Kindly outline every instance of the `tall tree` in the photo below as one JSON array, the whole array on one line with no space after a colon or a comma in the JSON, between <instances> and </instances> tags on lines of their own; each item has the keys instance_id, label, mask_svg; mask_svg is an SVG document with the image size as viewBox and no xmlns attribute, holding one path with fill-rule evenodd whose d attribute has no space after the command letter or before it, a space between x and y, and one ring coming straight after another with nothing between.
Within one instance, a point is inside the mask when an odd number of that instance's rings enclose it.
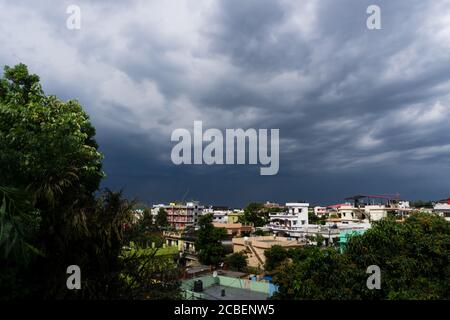
<instances>
[{"instance_id":1,"label":"tall tree","mask_svg":"<svg viewBox=\"0 0 450 320\"><path fill-rule=\"evenodd\" d=\"M244 208L244 212L243 216L239 217L239 222L249 224L253 224L254 227L261 227L267 224L269 218L269 214L268 210L264 208L263 204L257 203L250 203Z\"/></svg>"},{"instance_id":2,"label":"tall tree","mask_svg":"<svg viewBox=\"0 0 450 320\"><path fill-rule=\"evenodd\" d=\"M167 213L165 209L164 208L160 208L157 214L155 219L155 223L158 228L163 228L168 226L169 225L167 217Z\"/></svg>"},{"instance_id":3,"label":"tall tree","mask_svg":"<svg viewBox=\"0 0 450 320\"><path fill-rule=\"evenodd\" d=\"M107 190L95 199L95 194L104 175L102 168L102 156L94 139L95 130L79 103L74 100L64 102L53 96L45 95L39 83L39 77L28 73L26 65L20 64L12 68L6 67L0 82L0 299L37 297L42 298L127 298L127 286L121 274L129 272L121 256L123 247L128 244L123 234L132 221L135 202L123 198L122 193ZM66 286L67 266L77 264L82 270L82 290L68 290ZM164 281L172 278L163 276L151 281Z\"/></svg>"},{"instance_id":4,"label":"tall tree","mask_svg":"<svg viewBox=\"0 0 450 320\"><path fill-rule=\"evenodd\" d=\"M212 223L213 219L212 214L207 214L200 217L198 223L199 229L197 232L195 246L199 260L203 263L209 265L218 265L224 257L225 252L221 240L226 237L226 233L225 229L221 228L215 228Z\"/></svg>"}]
</instances>

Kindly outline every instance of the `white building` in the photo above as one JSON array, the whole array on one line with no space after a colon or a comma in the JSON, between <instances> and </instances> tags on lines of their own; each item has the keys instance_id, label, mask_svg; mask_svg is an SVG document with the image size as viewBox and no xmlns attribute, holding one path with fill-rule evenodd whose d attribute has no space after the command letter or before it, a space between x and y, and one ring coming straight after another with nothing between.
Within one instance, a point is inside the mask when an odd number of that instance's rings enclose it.
<instances>
[{"instance_id":1,"label":"white building","mask_svg":"<svg viewBox=\"0 0 450 320\"><path fill-rule=\"evenodd\" d=\"M408 215L411 210L409 206L409 202L405 201L400 202L395 204L371 204L359 205L355 207L353 204L344 204L340 206L337 210L338 216L342 221L356 221L361 220L369 222L378 221L387 217L389 212L403 215Z\"/></svg>"},{"instance_id":2,"label":"white building","mask_svg":"<svg viewBox=\"0 0 450 320\"><path fill-rule=\"evenodd\" d=\"M308 211L309 203L286 203L287 212L282 212L272 213L269 215L270 219L269 225L269 229L275 232L284 232L286 233L301 226L305 226L309 224L308 217Z\"/></svg>"},{"instance_id":3,"label":"white building","mask_svg":"<svg viewBox=\"0 0 450 320\"><path fill-rule=\"evenodd\" d=\"M319 217L321 217L327 215L327 208L325 207L318 206L314 207L314 214Z\"/></svg>"},{"instance_id":4,"label":"white building","mask_svg":"<svg viewBox=\"0 0 450 320\"><path fill-rule=\"evenodd\" d=\"M444 200L440 201L434 205L433 212L443 217L448 221L450 221L450 199L446 199L448 200Z\"/></svg>"},{"instance_id":5,"label":"white building","mask_svg":"<svg viewBox=\"0 0 450 320\"><path fill-rule=\"evenodd\" d=\"M227 223L229 222L228 215L230 215L234 212L226 207L220 207L210 206L203 209L203 214L212 214L213 218L213 222L220 223Z\"/></svg>"},{"instance_id":6,"label":"white building","mask_svg":"<svg viewBox=\"0 0 450 320\"><path fill-rule=\"evenodd\" d=\"M323 237L327 244L335 242L339 240L340 233L343 231L366 230L370 227L370 223L362 223L357 219L351 218L355 208L351 204L341 206L343 213L350 218L346 221L345 219L338 222L330 222L325 225L317 225L309 224L308 217L308 203L286 203L287 212L270 214L270 222L267 228L276 234L284 234L297 239L308 239L319 235Z\"/></svg>"}]
</instances>

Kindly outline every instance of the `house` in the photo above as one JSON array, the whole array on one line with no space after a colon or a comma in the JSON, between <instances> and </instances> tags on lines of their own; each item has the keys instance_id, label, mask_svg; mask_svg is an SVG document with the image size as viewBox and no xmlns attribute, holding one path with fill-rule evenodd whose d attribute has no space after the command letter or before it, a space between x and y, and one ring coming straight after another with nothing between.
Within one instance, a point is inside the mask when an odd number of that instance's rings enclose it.
<instances>
[{"instance_id":1,"label":"house","mask_svg":"<svg viewBox=\"0 0 450 320\"><path fill-rule=\"evenodd\" d=\"M248 265L253 267L264 268L265 263L266 259L264 253L264 251L271 248L275 245L281 246L287 249L301 247L305 245L305 242L297 240L291 238L274 236L260 236L256 237L232 238L233 252L242 252L246 254L248 261Z\"/></svg>"},{"instance_id":2,"label":"house","mask_svg":"<svg viewBox=\"0 0 450 320\"><path fill-rule=\"evenodd\" d=\"M441 200L434 204L433 211L435 213L443 217L448 221L450 221L450 198L442 200Z\"/></svg>"},{"instance_id":3,"label":"house","mask_svg":"<svg viewBox=\"0 0 450 320\"><path fill-rule=\"evenodd\" d=\"M239 209L233 209L232 211L228 213L227 218L227 222L230 223L236 223L238 222L240 217L243 216L244 212L243 210Z\"/></svg>"},{"instance_id":4,"label":"house","mask_svg":"<svg viewBox=\"0 0 450 320\"><path fill-rule=\"evenodd\" d=\"M270 219L268 227L271 231L279 233L287 233L298 228L302 226L308 225L308 213L309 203L286 203L286 212L277 212L269 214Z\"/></svg>"},{"instance_id":5,"label":"house","mask_svg":"<svg viewBox=\"0 0 450 320\"><path fill-rule=\"evenodd\" d=\"M233 237L238 236L242 236L242 235L251 233L253 231L253 227L251 225L247 225L240 223L229 223L213 222L213 226L217 228L224 228L229 236Z\"/></svg>"},{"instance_id":6,"label":"house","mask_svg":"<svg viewBox=\"0 0 450 320\"><path fill-rule=\"evenodd\" d=\"M187 227L197 227L198 217L202 214L204 207L197 201L190 201L192 202L180 203L171 203L167 205L160 204L158 205L154 205L152 210L152 214L157 214L161 208L165 210L167 214L167 219L169 224L173 227L178 230L184 229Z\"/></svg>"},{"instance_id":7,"label":"house","mask_svg":"<svg viewBox=\"0 0 450 320\"><path fill-rule=\"evenodd\" d=\"M320 217L326 216L328 212L327 209L327 207L315 206L313 210L315 216Z\"/></svg>"}]
</instances>

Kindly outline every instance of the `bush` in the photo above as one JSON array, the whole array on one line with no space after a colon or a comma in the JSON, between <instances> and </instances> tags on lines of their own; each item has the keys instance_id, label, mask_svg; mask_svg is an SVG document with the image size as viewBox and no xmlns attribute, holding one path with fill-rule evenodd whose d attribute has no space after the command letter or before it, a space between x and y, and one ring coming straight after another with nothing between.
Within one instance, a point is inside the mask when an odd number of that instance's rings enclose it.
<instances>
[{"instance_id":1,"label":"bush","mask_svg":"<svg viewBox=\"0 0 450 320\"><path fill-rule=\"evenodd\" d=\"M247 259L246 255L241 252L236 252L229 255L225 258L225 262L228 267L232 270L237 271L243 271L246 269L247 265Z\"/></svg>"}]
</instances>

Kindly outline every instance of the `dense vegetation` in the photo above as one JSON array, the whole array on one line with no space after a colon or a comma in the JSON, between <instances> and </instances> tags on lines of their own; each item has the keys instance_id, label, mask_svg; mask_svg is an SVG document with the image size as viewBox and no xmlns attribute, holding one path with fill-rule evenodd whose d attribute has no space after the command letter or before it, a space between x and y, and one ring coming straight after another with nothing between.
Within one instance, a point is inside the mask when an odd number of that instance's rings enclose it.
<instances>
[{"instance_id":1,"label":"dense vegetation","mask_svg":"<svg viewBox=\"0 0 450 320\"><path fill-rule=\"evenodd\" d=\"M332 248L320 248L316 246L286 250L274 247L268 254L268 263L275 272L274 282L281 287L275 298L281 299L450 299L450 224L441 217L421 213L413 215L401 223L388 219L377 222L365 234L351 237L343 254ZM371 275L365 272L370 265L378 265L381 270L381 289L369 290L366 285L367 278ZM277 257L275 265L272 258Z\"/></svg>"},{"instance_id":2,"label":"dense vegetation","mask_svg":"<svg viewBox=\"0 0 450 320\"><path fill-rule=\"evenodd\" d=\"M222 262L225 254L225 250L221 242L226 236L226 231L222 228L215 228L212 223L213 219L212 214L208 214L200 217L198 223L199 229L196 234L196 239L195 246L198 257L201 263L209 265L217 265Z\"/></svg>"},{"instance_id":3,"label":"dense vegetation","mask_svg":"<svg viewBox=\"0 0 450 320\"><path fill-rule=\"evenodd\" d=\"M140 251L135 246L146 246L148 239L142 238L142 231L151 232L148 213L136 225L133 210L135 203L123 198L121 192L103 191L96 197L100 182L105 175L102 169L102 155L94 138L95 130L79 103L74 100L64 102L53 96L44 95L38 76L29 74L26 65L20 64L12 68L5 67L4 77L0 79L0 299L29 298L133 298L177 296L177 269L172 260L167 260L161 269L161 258L156 258L155 250ZM82 272L82 290L68 290L66 286L67 266L77 264ZM124 248L134 240L137 244L125 253ZM158 290L148 283L158 283ZM160 288L171 288L164 291Z\"/></svg>"},{"instance_id":4,"label":"dense vegetation","mask_svg":"<svg viewBox=\"0 0 450 320\"><path fill-rule=\"evenodd\" d=\"M241 272L246 271L247 267L247 257L244 253L240 252L235 252L225 257L225 263L230 270L239 271Z\"/></svg>"}]
</instances>

